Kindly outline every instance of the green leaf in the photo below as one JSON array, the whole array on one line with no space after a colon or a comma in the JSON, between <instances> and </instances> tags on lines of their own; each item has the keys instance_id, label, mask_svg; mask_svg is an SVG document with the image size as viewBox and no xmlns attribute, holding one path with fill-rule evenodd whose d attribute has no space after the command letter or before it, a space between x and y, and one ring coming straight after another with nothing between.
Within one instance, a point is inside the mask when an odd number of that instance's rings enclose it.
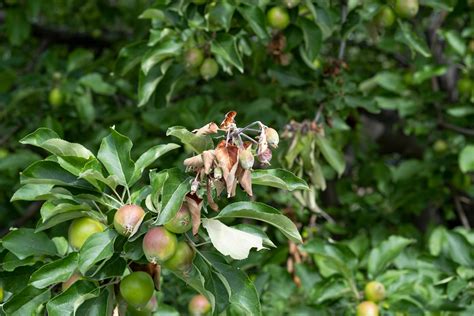
<instances>
[{"instance_id":1,"label":"green leaf","mask_svg":"<svg viewBox=\"0 0 474 316\"><path fill-rule=\"evenodd\" d=\"M163 187L162 193L161 206L161 211L156 221L156 225L162 225L170 221L176 214L179 210L183 202L186 195L190 190L190 179L186 178L179 169L175 168L176 169L169 169L167 179Z\"/></svg>"},{"instance_id":2,"label":"green leaf","mask_svg":"<svg viewBox=\"0 0 474 316\"><path fill-rule=\"evenodd\" d=\"M187 145L191 147L195 152L199 154L206 150L213 149L214 145L211 137L207 136L200 136L188 131L185 127L180 126L169 127L166 133L166 136L173 136L179 138L182 143Z\"/></svg>"},{"instance_id":3,"label":"green leaf","mask_svg":"<svg viewBox=\"0 0 474 316\"><path fill-rule=\"evenodd\" d=\"M438 256L441 252L442 251L445 240L446 229L441 226L434 229L429 238L429 248L430 254L434 256Z\"/></svg>"},{"instance_id":4,"label":"green leaf","mask_svg":"<svg viewBox=\"0 0 474 316\"><path fill-rule=\"evenodd\" d=\"M223 33L218 35L215 39L212 40L211 45L211 52L229 63L234 66L242 73L244 72L243 63L239 51L237 47L237 42L236 38L228 34Z\"/></svg>"},{"instance_id":5,"label":"green leaf","mask_svg":"<svg viewBox=\"0 0 474 316\"><path fill-rule=\"evenodd\" d=\"M226 0L220 0L222 1L212 3L211 5L207 6L208 11L205 17L208 23L209 30L217 31L223 28L227 31L231 28L232 18L235 10L235 6L231 4Z\"/></svg>"},{"instance_id":6,"label":"green leaf","mask_svg":"<svg viewBox=\"0 0 474 316\"><path fill-rule=\"evenodd\" d=\"M303 33L303 37L305 45L305 50L310 61L312 63L318 55L320 51L322 44L322 33L318 26L314 22L309 20L305 18L299 18L297 24L301 29Z\"/></svg>"},{"instance_id":7,"label":"green leaf","mask_svg":"<svg viewBox=\"0 0 474 316\"><path fill-rule=\"evenodd\" d=\"M112 95L116 92L116 88L112 85L104 81L101 74L97 73L91 73L84 76L79 79L79 83L90 89L96 93L104 95Z\"/></svg>"},{"instance_id":8,"label":"green leaf","mask_svg":"<svg viewBox=\"0 0 474 316\"><path fill-rule=\"evenodd\" d=\"M165 76L172 65L172 61L164 61L163 63L152 68L146 75L141 71L139 77L138 92L138 107L142 106L148 103L148 102L160 83L165 77Z\"/></svg>"},{"instance_id":9,"label":"green leaf","mask_svg":"<svg viewBox=\"0 0 474 316\"><path fill-rule=\"evenodd\" d=\"M119 51L119 55L116 63L115 68L120 75L124 76L141 62L143 56L149 48L144 40L139 42L133 43L124 47Z\"/></svg>"},{"instance_id":10,"label":"green leaf","mask_svg":"<svg viewBox=\"0 0 474 316\"><path fill-rule=\"evenodd\" d=\"M315 140L322 154L328 163L335 169L339 176L341 176L345 169L345 162L343 153L335 149L335 148L327 138L321 135L317 134Z\"/></svg>"},{"instance_id":11,"label":"green leaf","mask_svg":"<svg viewBox=\"0 0 474 316\"><path fill-rule=\"evenodd\" d=\"M60 167L60 166L57 162L44 160L42 161L38 161L32 164L26 169L22 172L20 178L22 184L43 184L63 186L80 188L81 189L93 190L93 188L90 184L83 180L78 178L72 174Z\"/></svg>"},{"instance_id":12,"label":"green leaf","mask_svg":"<svg viewBox=\"0 0 474 316\"><path fill-rule=\"evenodd\" d=\"M12 203L14 201L22 200L29 201L42 200L42 198L38 198L50 192L54 185L50 184L28 184L21 186L14 194L11 199Z\"/></svg>"},{"instance_id":13,"label":"green leaf","mask_svg":"<svg viewBox=\"0 0 474 316\"><path fill-rule=\"evenodd\" d=\"M20 228L9 233L2 239L2 246L10 251L20 259L24 259L30 256L39 256L44 255L49 256L53 256L57 255L56 248L54 244L45 233L41 232L37 233L32 229L28 228Z\"/></svg>"},{"instance_id":14,"label":"green leaf","mask_svg":"<svg viewBox=\"0 0 474 316\"><path fill-rule=\"evenodd\" d=\"M458 32L454 30L450 30L448 31L442 32L446 40L449 44L460 56L464 56L466 52L466 44L465 42Z\"/></svg>"},{"instance_id":15,"label":"green leaf","mask_svg":"<svg viewBox=\"0 0 474 316\"><path fill-rule=\"evenodd\" d=\"M130 181L130 186L132 186L135 182L139 180L145 168L147 167L160 157L170 151L176 149L180 147L180 145L170 143L168 144L155 146L149 149L139 157L140 158L136 161L134 171Z\"/></svg>"},{"instance_id":16,"label":"green leaf","mask_svg":"<svg viewBox=\"0 0 474 316\"><path fill-rule=\"evenodd\" d=\"M13 45L17 46L22 44L29 37L31 30L31 25L28 20L25 10L19 7L15 10L16 6L13 6L6 10L5 25L6 27L5 32L8 37L9 42Z\"/></svg>"},{"instance_id":17,"label":"green leaf","mask_svg":"<svg viewBox=\"0 0 474 316\"><path fill-rule=\"evenodd\" d=\"M2 262L2 267L4 271L14 271L16 268L26 266L31 266L38 262L41 258L37 256L31 256L26 258L22 260L17 257L12 253L11 252L7 252L7 254L3 257Z\"/></svg>"},{"instance_id":18,"label":"green leaf","mask_svg":"<svg viewBox=\"0 0 474 316\"><path fill-rule=\"evenodd\" d=\"M158 45L152 48L147 52L143 58L141 65L142 70L144 75L147 76L151 69L156 65L167 59L172 57L179 56L181 52L183 44L179 42L174 38L164 41L159 42Z\"/></svg>"},{"instance_id":19,"label":"green leaf","mask_svg":"<svg viewBox=\"0 0 474 316\"><path fill-rule=\"evenodd\" d=\"M377 247L372 249L369 255L368 264L368 272L370 276L375 277L387 267L407 246L415 242L415 240L411 239L404 238L399 236L390 236L389 239L383 242Z\"/></svg>"},{"instance_id":20,"label":"green leaf","mask_svg":"<svg viewBox=\"0 0 474 316\"><path fill-rule=\"evenodd\" d=\"M96 112L93 101L92 94L89 88L84 88L80 87L76 92L73 100L74 106L75 104L76 111L81 122L86 126L90 126L94 121L96 116Z\"/></svg>"},{"instance_id":21,"label":"green leaf","mask_svg":"<svg viewBox=\"0 0 474 316\"><path fill-rule=\"evenodd\" d=\"M264 230L259 227L255 225L245 224L239 224L231 227L257 236L263 239L263 245L276 248L276 245L275 245L264 231Z\"/></svg>"},{"instance_id":22,"label":"green leaf","mask_svg":"<svg viewBox=\"0 0 474 316\"><path fill-rule=\"evenodd\" d=\"M241 315L261 315L261 310L260 301L257 292L253 283L244 272L237 268L228 265L223 257L215 253L207 252L201 252L211 264L213 268L223 275L229 286L230 292L230 296L229 300L232 307L236 309Z\"/></svg>"},{"instance_id":23,"label":"green leaf","mask_svg":"<svg viewBox=\"0 0 474 316\"><path fill-rule=\"evenodd\" d=\"M250 27L261 40L266 41L269 37L265 23L265 14L261 8L257 6L253 5L243 5L237 9L241 15L242 15Z\"/></svg>"},{"instance_id":24,"label":"green leaf","mask_svg":"<svg viewBox=\"0 0 474 316\"><path fill-rule=\"evenodd\" d=\"M474 259L472 253L472 247L463 235L457 232L451 231L445 231L446 248L447 252L452 260L457 263L464 266L469 267L474 267Z\"/></svg>"},{"instance_id":25,"label":"green leaf","mask_svg":"<svg viewBox=\"0 0 474 316\"><path fill-rule=\"evenodd\" d=\"M68 289L64 292L55 297L46 304L46 307L48 312L48 316L58 316L75 315L77 310L82 303L87 300L98 296L100 289L94 284L90 282L84 281L77 281Z\"/></svg>"},{"instance_id":26,"label":"green leaf","mask_svg":"<svg viewBox=\"0 0 474 316\"><path fill-rule=\"evenodd\" d=\"M94 218L94 219L104 221L104 214L92 211L80 211L70 210L72 211L60 213L51 217L44 221L38 221L35 231L38 232L43 231L64 222L77 218L86 216Z\"/></svg>"},{"instance_id":27,"label":"green leaf","mask_svg":"<svg viewBox=\"0 0 474 316\"><path fill-rule=\"evenodd\" d=\"M83 67L94 59L94 56L93 51L81 48L75 50L71 53L69 54L67 64L67 71L70 72L72 71Z\"/></svg>"},{"instance_id":28,"label":"green leaf","mask_svg":"<svg viewBox=\"0 0 474 316\"><path fill-rule=\"evenodd\" d=\"M260 169L252 171L252 184L257 185L269 186L278 188L290 191L299 190L308 190L309 188L306 182L289 171L282 169Z\"/></svg>"},{"instance_id":29,"label":"green leaf","mask_svg":"<svg viewBox=\"0 0 474 316\"><path fill-rule=\"evenodd\" d=\"M95 264L103 260L107 260L113 255L114 251L114 244L117 234L114 230L106 230L106 231L94 234L86 240L79 253L79 271L84 275Z\"/></svg>"},{"instance_id":30,"label":"green leaf","mask_svg":"<svg viewBox=\"0 0 474 316\"><path fill-rule=\"evenodd\" d=\"M113 294L113 286L111 290L109 285L109 289L102 290L100 294L96 297L88 299L82 304L79 307L76 311L76 315L99 316L108 315L112 315L114 306L113 305L113 300L108 298L111 298ZM109 293L112 292L112 294Z\"/></svg>"},{"instance_id":31,"label":"green leaf","mask_svg":"<svg viewBox=\"0 0 474 316\"><path fill-rule=\"evenodd\" d=\"M4 304L3 309L7 315L12 316L16 316L35 315L35 312L38 306L44 303L50 299L50 289L38 289L32 286L28 286L21 291L17 293L10 299Z\"/></svg>"},{"instance_id":32,"label":"green leaf","mask_svg":"<svg viewBox=\"0 0 474 316\"><path fill-rule=\"evenodd\" d=\"M459 155L458 162L459 162L459 166L462 172L466 173L469 172L474 171L474 145L466 145L462 150Z\"/></svg>"},{"instance_id":33,"label":"green leaf","mask_svg":"<svg viewBox=\"0 0 474 316\"><path fill-rule=\"evenodd\" d=\"M70 253L67 257L54 261L43 266L32 274L30 280L30 284L37 288L41 289L57 283L66 281L70 278L77 268L78 262L78 253Z\"/></svg>"},{"instance_id":34,"label":"green leaf","mask_svg":"<svg viewBox=\"0 0 474 316\"><path fill-rule=\"evenodd\" d=\"M293 222L274 208L262 203L252 202L237 202L226 206L215 218L249 218L263 221L279 229L286 237L295 242L303 242L297 228Z\"/></svg>"},{"instance_id":35,"label":"green leaf","mask_svg":"<svg viewBox=\"0 0 474 316\"><path fill-rule=\"evenodd\" d=\"M102 140L98 154L98 158L105 167L110 175L116 176L121 185L126 186L132 175L135 167L130 155L130 152L133 145L129 138L119 133L115 130L111 128L111 134L106 137Z\"/></svg>"},{"instance_id":36,"label":"green leaf","mask_svg":"<svg viewBox=\"0 0 474 316\"><path fill-rule=\"evenodd\" d=\"M408 23L402 22L399 18L398 22L400 29L402 33L402 41L406 43L410 48L416 51L425 57L431 57L431 53L425 41L418 36L417 34L412 31Z\"/></svg>"}]
</instances>

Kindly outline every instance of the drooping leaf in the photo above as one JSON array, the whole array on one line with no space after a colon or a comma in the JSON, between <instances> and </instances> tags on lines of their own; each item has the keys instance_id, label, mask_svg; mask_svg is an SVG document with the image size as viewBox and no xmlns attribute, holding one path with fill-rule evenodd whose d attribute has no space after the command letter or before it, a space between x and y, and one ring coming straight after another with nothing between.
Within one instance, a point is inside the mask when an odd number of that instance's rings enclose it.
<instances>
[{"instance_id":1,"label":"drooping leaf","mask_svg":"<svg viewBox=\"0 0 474 316\"><path fill-rule=\"evenodd\" d=\"M458 162L459 162L459 166L462 172L466 173L469 172L474 171L474 145L466 145L462 150L459 155Z\"/></svg>"},{"instance_id":2,"label":"drooping leaf","mask_svg":"<svg viewBox=\"0 0 474 316\"><path fill-rule=\"evenodd\" d=\"M277 228L286 236L291 240L295 242L301 242L301 237L294 223L289 219L274 208L265 204L256 202L237 202L228 205L223 209L219 213L215 218L249 218L263 221Z\"/></svg>"},{"instance_id":3,"label":"drooping leaf","mask_svg":"<svg viewBox=\"0 0 474 316\"><path fill-rule=\"evenodd\" d=\"M212 149L214 146L212 140L209 136L197 135L188 131L186 128L179 126L175 126L168 129L166 135L169 136L173 136L179 138L182 143L188 145L198 154L202 153L203 151Z\"/></svg>"},{"instance_id":4,"label":"drooping leaf","mask_svg":"<svg viewBox=\"0 0 474 316\"><path fill-rule=\"evenodd\" d=\"M260 169L252 171L252 184L257 185L261 185L274 187L289 191L300 190L308 190L309 188L306 182L289 171L282 169Z\"/></svg>"},{"instance_id":5,"label":"drooping leaf","mask_svg":"<svg viewBox=\"0 0 474 316\"><path fill-rule=\"evenodd\" d=\"M252 247L258 251L264 249L263 244L263 239L260 237L228 226L217 220L211 219L202 219L202 225L207 231L213 245L221 254L229 256L234 259L241 260L247 258Z\"/></svg>"},{"instance_id":6,"label":"drooping leaf","mask_svg":"<svg viewBox=\"0 0 474 316\"><path fill-rule=\"evenodd\" d=\"M237 47L237 43L236 38L228 34L222 33L217 36L211 43L211 49L212 53L220 57L224 60L238 69L242 74L244 71L243 64L241 56L239 51Z\"/></svg>"},{"instance_id":7,"label":"drooping leaf","mask_svg":"<svg viewBox=\"0 0 474 316\"><path fill-rule=\"evenodd\" d=\"M190 190L190 180L185 177L180 170L176 169L169 169L167 179L163 187L162 193L161 204L161 211L157 220L156 225L162 225L166 223L172 219L176 214L180 208L183 202L186 195Z\"/></svg>"},{"instance_id":8,"label":"drooping leaf","mask_svg":"<svg viewBox=\"0 0 474 316\"><path fill-rule=\"evenodd\" d=\"M315 138L316 143L321 151L322 154L328 163L335 169L339 176L344 172L345 168L345 162L343 153L337 150L326 137L316 134L316 140Z\"/></svg>"}]
</instances>

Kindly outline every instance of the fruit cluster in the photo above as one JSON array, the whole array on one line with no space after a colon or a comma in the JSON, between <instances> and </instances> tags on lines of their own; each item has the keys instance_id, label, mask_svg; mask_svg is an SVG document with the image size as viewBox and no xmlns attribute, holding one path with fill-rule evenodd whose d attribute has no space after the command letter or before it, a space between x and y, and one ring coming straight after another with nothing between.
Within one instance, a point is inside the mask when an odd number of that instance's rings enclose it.
<instances>
[{"instance_id":1,"label":"fruit cluster","mask_svg":"<svg viewBox=\"0 0 474 316\"><path fill-rule=\"evenodd\" d=\"M357 307L357 316L379 316L379 308L377 303L383 300L386 296L385 292L385 288L383 284L377 281L372 281L367 283L364 290L366 300L360 303Z\"/></svg>"}]
</instances>

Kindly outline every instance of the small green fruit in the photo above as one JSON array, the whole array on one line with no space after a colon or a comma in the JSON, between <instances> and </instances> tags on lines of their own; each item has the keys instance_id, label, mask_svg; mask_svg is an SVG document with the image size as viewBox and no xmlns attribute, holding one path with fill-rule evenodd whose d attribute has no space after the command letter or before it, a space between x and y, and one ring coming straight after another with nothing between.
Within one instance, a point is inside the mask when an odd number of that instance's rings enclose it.
<instances>
[{"instance_id":1,"label":"small green fruit","mask_svg":"<svg viewBox=\"0 0 474 316\"><path fill-rule=\"evenodd\" d=\"M169 259L173 256L176 251L177 245L177 239L175 235L167 230L163 227L152 227L145 235L143 241L143 249L146 256L149 262L154 263L162 263Z\"/></svg>"},{"instance_id":2,"label":"small green fruit","mask_svg":"<svg viewBox=\"0 0 474 316\"><path fill-rule=\"evenodd\" d=\"M58 107L62 105L63 101L63 96L61 90L58 88L54 88L50 91L49 96L49 103L54 107Z\"/></svg>"},{"instance_id":3,"label":"small green fruit","mask_svg":"<svg viewBox=\"0 0 474 316\"><path fill-rule=\"evenodd\" d=\"M419 9L419 5L418 0L396 0L395 5L395 10L396 14L402 18L407 18L407 19L415 17L417 14Z\"/></svg>"},{"instance_id":4,"label":"small green fruit","mask_svg":"<svg viewBox=\"0 0 474 316\"><path fill-rule=\"evenodd\" d=\"M154 284L152 279L150 275L142 271L138 271L130 274L123 278L120 283L120 292L125 301L130 305L134 307L138 307L145 306L149 302L153 295L154 291Z\"/></svg>"},{"instance_id":5,"label":"small green fruit","mask_svg":"<svg viewBox=\"0 0 474 316\"><path fill-rule=\"evenodd\" d=\"M0 303L2 303L4 299L4 289L2 285L0 285Z\"/></svg>"},{"instance_id":6,"label":"small green fruit","mask_svg":"<svg viewBox=\"0 0 474 316\"><path fill-rule=\"evenodd\" d=\"M144 210L140 206L136 205L124 205L115 212L113 223L115 230L121 235L128 237L132 236L136 233L140 226L142 222L145 215Z\"/></svg>"},{"instance_id":7,"label":"small green fruit","mask_svg":"<svg viewBox=\"0 0 474 316\"><path fill-rule=\"evenodd\" d=\"M273 148L277 148L279 143L279 136L276 130L272 128L266 128L265 131L265 133L268 145L272 147Z\"/></svg>"},{"instance_id":8,"label":"small green fruit","mask_svg":"<svg viewBox=\"0 0 474 316\"><path fill-rule=\"evenodd\" d=\"M177 234L181 234L186 232L189 231L192 227L192 221L191 214L188 208L185 204L183 204L180 209L172 220L164 225L165 228L170 231Z\"/></svg>"},{"instance_id":9,"label":"small green fruit","mask_svg":"<svg viewBox=\"0 0 474 316\"><path fill-rule=\"evenodd\" d=\"M183 273L189 272L191 270L193 261L195 256L194 249L189 246L185 241L178 242L176 251L174 255L164 263L164 267L173 271L179 271Z\"/></svg>"},{"instance_id":10,"label":"small green fruit","mask_svg":"<svg viewBox=\"0 0 474 316\"><path fill-rule=\"evenodd\" d=\"M251 151L251 150L250 146L249 148L242 150L239 155L239 161L242 168L247 170L252 168L254 164L254 156Z\"/></svg>"},{"instance_id":11,"label":"small green fruit","mask_svg":"<svg viewBox=\"0 0 474 316\"><path fill-rule=\"evenodd\" d=\"M200 73L202 77L206 80L210 80L216 76L219 70L218 64L215 60L211 58L206 58L203 62L200 68Z\"/></svg>"},{"instance_id":12,"label":"small green fruit","mask_svg":"<svg viewBox=\"0 0 474 316\"><path fill-rule=\"evenodd\" d=\"M434 151L440 153L445 152L448 148L448 144L443 140L436 140L436 141L433 145L433 147Z\"/></svg>"},{"instance_id":13,"label":"small green fruit","mask_svg":"<svg viewBox=\"0 0 474 316\"><path fill-rule=\"evenodd\" d=\"M290 9L295 7L299 5L301 1L302 0L284 0L284 5L285 3L286 7Z\"/></svg>"},{"instance_id":14,"label":"small green fruit","mask_svg":"<svg viewBox=\"0 0 474 316\"><path fill-rule=\"evenodd\" d=\"M357 306L357 311L356 315L359 316L378 316L379 314L379 310L378 306L374 303L370 301L364 301Z\"/></svg>"},{"instance_id":15,"label":"small green fruit","mask_svg":"<svg viewBox=\"0 0 474 316\"><path fill-rule=\"evenodd\" d=\"M201 295L195 295L191 300L188 305L188 310L191 316L202 316L208 314L211 310L211 306L209 302L205 296Z\"/></svg>"},{"instance_id":16,"label":"small green fruit","mask_svg":"<svg viewBox=\"0 0 474 316\"><path fill-rule=\"evenodd\" d=\"M473 83L471 79L467 77L465 77L458 80L457 85L459 93L463 95L470 95L473 88Z\"/></svg>"},{"instance_id":17,"label":"small green fruit","mask_svg":"<svg viewBox=\"0 0 474 316\"><path fill-rule=\"evenodd\" d=\"M105 227L103 224L98 221L88 217L79 218L74 220L71 224L69 228L68 236L69 242L72 247L77 250L81 248L87 239L92 235L96 233L104 231Z\"/></svg>"},{"instance_id":18,"label":"small green fruit","mask_svg":"<svg viewBox=\"0 0 474 316\"><path fill-rule=\"evenodd\" d=\"M9 151L5 148L0 148L0 159L3 158L7 157L9 155Z\"/></svg>"},{"instance_id":19,"label":"small green fruit","mask_svg":"<svg viewBox=\"0 0 474 316\"><path fill-rule=\"evenodd\" d=\"M375 281L370 281L372 282L367 283L365 287L365 296L368 300L376 303L377 302L382 301L385 297L385 288L383 284L379 282Z\"/></svg>"},{"instance_id":20,"label":"small green fruit","mask_svg":"<svg viewBox=\"0 0 474 316\"><path fill-rule=\"evenodd\" d=\"M201 49L197 48L191 48L185 52L184 56L185 62L185 66L192 69L197 68L203 63L204 59L204 55Z\"/></svg>"},{"instance_id":21,"label":"small green fruit","mask_svg":"<svg viewBox=\"0 0 474 316\"><path fill-rule=\"evenodd\" d=\"M396 17L393 11L389 6L385 5L383 6L382 6L378 13L376 15L374 19L375 24L381 27L387 28L392 26L394 24Z\"/></svg>"},{"instance_id":22,"label":"small green fruit","mask_svg":"<svg viewBox=\"0 0 474 316\"><path fill-rule=\"evenodd\" d=\"M272 7L267 13L267 22L269 26L277 30L284 30L290 23L290 18L288 13L286 9L281 7Z\"/></svg>"}]
</instances>

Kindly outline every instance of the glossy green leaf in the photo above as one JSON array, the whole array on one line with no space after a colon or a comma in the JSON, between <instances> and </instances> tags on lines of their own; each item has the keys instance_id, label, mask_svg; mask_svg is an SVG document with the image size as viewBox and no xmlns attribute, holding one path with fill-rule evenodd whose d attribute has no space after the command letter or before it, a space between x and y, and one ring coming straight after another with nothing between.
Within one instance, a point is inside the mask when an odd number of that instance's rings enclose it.
<instances>
[{"instance_id":1,"label":"glossy green leaf","mask_svg":"<svg viewBox=\"0 0 474 316\"><path fill-rule=\"evenodd\" d=\"M304 46L308 57L311 62L317 57L320 51L322 44L322 33L319 28L314 22L309 20L305 18L299 18L297 24L301 29L303 33L303 37L305 45Z\"/></svg>"},{"instance_id":2,"label":"glossy green leaf","mask_svg":"<svg viewBox=\"0 0 474 316\"><path fill-rule=\"evenodd\" d=\"M113 255L114 251L114 244L117 234L114 230L106 230L106 231L94 234L86 240L79 253L79 271L84 274L95 264L103 260L107 260Z\"/></svg>"},{"instance_id":3,"label":"glossy green leaf","mask_svg":"<svg viewBox=\"0 0 474 316\"><path fill-rule=\"evenodd\" d=\"M18 257L18 258L23 259L30 256L39 256L43 255L50 256L54 256L57 254L55 245L48 237L45 233L41 232L36 233L33 229L27 228L19 228L8 233L2 240L2 246L10 251Z\"/></svg>"},{"instance_id":4,"label":"glossy green leaf","mask_svg":"<svg viewBox=\"0 0 474 316\"><path fill-rule=\"evenodd\" d=\"M130 186L134 184L141 177L144 170L147 167L160 157L170 151L176 149L180 147L179 145L171 143L168 144L155 146L149 149L139 157L139 158L135 163L135 167L132 176L130 180Z\"/></svg>"},{"instance_id":5,"label":"glossy green leaf","mask_svg":"<svg viewBox=\"0 0 474 316\"><path fill-rule=\"evenodd\" d=\"M132 147L132 143L129 138L119 133L115 130L111 128L111 133L102 140L98 154L98 158L105 167L110 175L116 176L120 184L126 186L132 175L135 166L131 158L130 153Z\"/></svg>"},{"instance_id":6,"label":"glossy green leaf","mask_svg":"<svg viewBox=\"0 0 474 316\"><path fill-rule=\"evenodd\" d=\"M77 268L78 264L78 253L72 253L65 257L47 264L43 266L32 274L30 280L30 284L37 288L42 289L54 284L66 281L70 278Z\"/></svg>"},{"instance_id":7,"label":"glossy green leaf","mask_svg":"<svg viewBox=\"0 0 474 316\"><path fill-rule=\"evenodd\" d=\"M50 192L51 190L54 186L53 184L28 184L21 186L14 194L11 199L11 201L25 200L28 201L43 200L40 198L38 198Z\"/></svg>"},{"instance_id":8,"label":"glossy green leaf","mask_svg":"<svg viewBox=\"0 0 474 316\"><path fill-rule=\"evenodd\" d=\"M232 21L232 17L234 13L235 9L235 5L231 4L226 0L221 0L221 1L213 3L207 7L208 11L205 16L208 23L208 27L210 30L217 31L224 28L227 32L230 29Z\"/></svg>"},{"instance_id":9,"label":"glossy green leaf","mask_svg":"<svg viewBox=\"0 0 474 316\"><path fill-rule=\"evenodd\" d=\"M308 190L309 188L306 182L289 171L282 169L257 169L252 172L252 185L258 185L269 186L278 188L290 191L299 190Z\"/></svg>"},{"instance_id":10,"label":"glossy green leaf","mask_svg":"<svg viewBox=\"0 0 474 316\"><path fill-rule=\"evenodd\" d=\"M175 126L168 129L166 135L171 136L177 137L182 143L187 145L191 147L195 152L199 154L206 150L211 150L214 146L212 139L208 136L199 136L189 131L185 128L180 126Z\"/></svg>"},{"instance_id":11,"label":"glossy green leaf","mask_svg":"<svg viewBox=\"0 0 474 316\"><path fill-rule=\"evenodd\" d=\"M3 309L7 315L12 316L17 316L34 315L36 310L38 306L44 303L49 300L50 296L50 289L38 289L32 286L28 286L21 291L17 293L9 300L4 304Z\"/></svg>"},{"instance_id":12,"label":"glossy green leaf","mask_svg":"<svg viewBox=\"0 0 474 316\"><path fill-rule=\"evenodd\" d=\"M111 315L115 306L111 305L113 304L111 290L113 293L113 286L112 289L109 285L108 289L102 289L100 293L97 297L90 298L80 305L76 311L76 315L99 316L107 315Z\"/></svg>"},{"instance_id":13,"label":"glossy green leaf","mask_svg":"<svg viewBox=\"0 0 474 316\"><path fill-rule=\"evenodd\" d=\"M223 257L215 253L207 252L201 252L211 264L213 268L223 275L229 286L230 292L229 300L232 308L233 308L243 315L261 315L261 310L260 301L256 290L253 284L247 276L239 269L231 266L226 263Z\"/></svg>"},{"instance_id":14,"label":"glossy green leaf","mask_svg":"<svg viewBox=\"0 0 474 316\"><path fill-rule=\"evenodd\" d=\"M57 316L76 315L76 311L83 302L89 299L97 297L99 294L100 289L94 284L90 282L84 281L77 281L68 289L64 292L55 297L46 304L46 308L48 312L48 316Z\"/></svg>"},{"instance_id":15,"label":"glossy green leaf","mask_svg":"<svg viewBox=\"0 0 474 316\"><path fill-rule=\"evenodd\" d=\"M279 211L272 207L262 203L252 202L237 202L228 205L223 209L219 213L215 218L248 218L263 221L279 229L286 237L295 242L301 242L302 240L297 228L293 222L288 218L280 213Z\"/></svg>"},{"instance_id":16,"label":"glossy green leaf","mask_svg":"<svg viewBox=\"0 0 474 316\"><path fill-rule=\"evenodd\" d=\"M186 195L190 190L190 183L191 179L186 178L178 169L169 169L168 172L168 177L163 187L162 193L161 204L161 210L156 222L157 225L162 225L166 223L172 219L176 214L179 210L183 202Z\"/></svg>"}]
</instances>

